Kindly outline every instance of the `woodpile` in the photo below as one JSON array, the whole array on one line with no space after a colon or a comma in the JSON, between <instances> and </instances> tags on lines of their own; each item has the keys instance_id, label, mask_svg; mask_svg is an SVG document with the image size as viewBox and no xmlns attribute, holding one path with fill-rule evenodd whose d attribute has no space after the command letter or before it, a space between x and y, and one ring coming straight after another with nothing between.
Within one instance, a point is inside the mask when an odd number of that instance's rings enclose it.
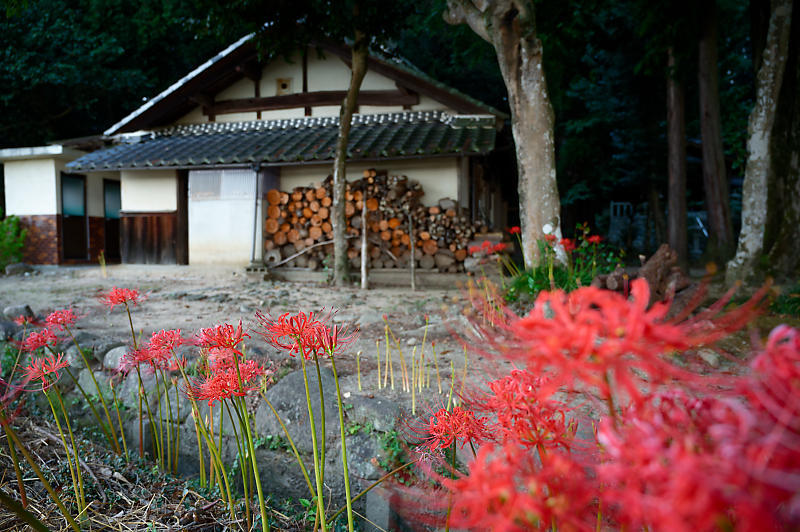
<instances>
[{"instance_id":1,"label":"woodpile","mask_svg":"<svg viewBox=\"0 0 800 532\"><path fill-rule=\"evenodd\" d=\"M668 316L673 316L682 310L691 300L698 285L692 281L688 276L678 265L678 254L667 244L662 244L653 256L646 260L642 260L642 265L634 271L628 271L618 268L609 274L596 276L591 285L619 292L628 291L631 279L641 278L646 280L650 289L650 305L658 301L673 300Z\"/></svg>"},{"instance_id":2,"label":"woodpile","mask_svg":"<svg viewBox=\"0 0 800 532\"><path fill-rule=\"evenodd\" d=\"M372 169L364 171L363 178L347 184L345 208L348 240L348 257L353 268L357 270L361 261L361 232L366 230L368 262L370 269L411 267L412 253L415 267L425 270L436 269L443 272L461 272L469 243L477 232L486 230L485 226L473 224L457 202L448 198L441 199L435 206L423 206L420 200L425 192L419 183L404 176L393 176ZM328 256L333 255L332 200L332 177L328 176L318 187L298 187L290 192L274 189L267 191L264 227L264 263L269 266L287 265L315 270L321 267ZM366 217L361 216L366 205Z\"/></svg>"}]
</instances>

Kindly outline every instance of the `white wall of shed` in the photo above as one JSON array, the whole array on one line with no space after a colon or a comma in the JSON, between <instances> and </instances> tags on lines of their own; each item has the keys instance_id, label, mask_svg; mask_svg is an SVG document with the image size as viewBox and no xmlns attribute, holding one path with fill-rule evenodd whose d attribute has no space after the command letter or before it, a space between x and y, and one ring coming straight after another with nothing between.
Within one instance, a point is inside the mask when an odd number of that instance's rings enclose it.
<instances>
[{"instance_id":1,"label":"white wall of shed","mask_svg":"<svg viewBox=\"0 0 800 532\"><path fill-rule=\"evenodd\" d=\"M5 198L7 214L12 215L54 215L58 214L60 207L58 188L59 183L56 159L35 159L33 160L24 160L8 161L4 162Z\"/></svg>"},{"instance_id":2,"label":"white wall of shed","mask_svg":"<svg viewBox=\"0 0 800 532\"><path fill-rule=\"evenodd\" d=\"M177 210L177 174L175 170L123 170L120 177L121 185L121 211L126 212L169 212Z\"/></svg>"}]
</instances>

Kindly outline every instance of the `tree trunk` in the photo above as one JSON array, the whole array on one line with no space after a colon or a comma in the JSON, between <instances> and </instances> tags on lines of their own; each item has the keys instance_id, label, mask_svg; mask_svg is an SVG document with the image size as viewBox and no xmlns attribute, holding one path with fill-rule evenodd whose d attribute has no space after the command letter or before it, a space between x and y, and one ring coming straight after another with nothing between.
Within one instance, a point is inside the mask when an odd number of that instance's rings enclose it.
<instances>
[{"instance_id":1,"label":"tree trunk","mask_svg":"<svg viewBox=\"0 0 800 532\"><path fill-rule=\"evenodd\" d=\"M748 153L742 195L742 225L735 257L727 264L726 281L731 283L739 279L745 279L753 275L759 258L764 251L767 214L768 185L772 178L772 132L786 63L792 15L792 0L773 0L765 43L756 78L756 99L749 118L747 147Z\"/></svg>"},{"instance_id":2,"label":"tree trunk","mask_svg":"<svg viewBox=\"0 0 800 532\"><path fill-rule=\"evenodd\" d=\"M351 79L347 95L340 109L339 133L335 156L333 178L332 218L334 246L334 284L339 287L349 283L349 260L347 256L345 199L346 187L346 168L347 150L352 117L356 108L359 91L366 72L366 64L368 53L368 37L356 29L354 43L352 49Z\"/></svg>"},{"instance_id":3,"label":"tree trunk","mask_svg":"<svg viewBox=\"0 0 800 532\"><path fill-rule=\"evenodd\" d=\"M786 68L778 101L772 141L772 180L769 185L767 212L767 223L765 229L765 250L767 250L767 273L780 280L788 279L796 282L800 268L800 183L800 0L794 0Z\"/></svg>"},{"instance_id":4,"label":"tree trunk","mask_svg":"<svg viewBox=\"0 0 800 532\"><path fill-rule=\"evenodd\" d=\"M676 77L675 69L676 63L673 50L669 47L668 53L667 103L668 157L668 243L678 254L679 262L683 264L687 262L688 249L687 240L686 174L685 106L684 86Z\"/></svg>"},{"instance_id":5,"label":"tree trunk","mask_svg":"<svg viewBox=\"0 0 800 532\"><path fill-rule=\"evenodd\" d=\"M733 251L733 233L730 214L730 204L722 140L718 82L717 18L716 0L703 0L701 4L702 28L699 44L698 65L699 99L702 145L703 180L709 224L711 232L708 249L711 257L722 262L730 258Z\"/></svg>"},{"instance_id":6,"label":"tree trunk","mask_svg":"<svg viewBox=\"0 0 800 532\"><path fill-rule=\"evenodd\" d=\"M496 0L492 2L484 2L465 0L448 0L448 9L445 13L445 20L450 24L466 23L480 36L493 45L508 93L511 112L512 132L516 146L522 249L526 267L531 267L539 262L539 249L537 243L547 232L561 239L560 202L556 179L554 147L554 114L549 98L542 62L542 45L537 36L533 1Z\"/></svg>"}]
</instances>

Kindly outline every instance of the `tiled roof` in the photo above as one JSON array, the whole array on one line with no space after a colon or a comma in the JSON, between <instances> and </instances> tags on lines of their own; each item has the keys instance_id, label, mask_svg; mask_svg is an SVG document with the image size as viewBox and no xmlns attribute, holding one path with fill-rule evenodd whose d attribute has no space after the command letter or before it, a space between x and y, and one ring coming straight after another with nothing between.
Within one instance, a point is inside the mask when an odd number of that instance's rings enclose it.
<instances>
[{"instance_id":1,"label":"tiled roof","mask_svg":"<svg viewBox=\"0 0 800 532\"><path fill-rule=\"evenodd\" d=\"M68 164L69 168L76 171L164 168L175 167L182 168L256 164L260 163L275 164L333 160L338 132L338 117L307 117L294 119L242 122L220 122L176 126L151 132L109 148L90 153ZM348 149L349 160L454 154L484 154L494 149L496 117L480 115L454 115L439 111L424 111L369 115L354 115Z\"/></svg>"}]
</instances>

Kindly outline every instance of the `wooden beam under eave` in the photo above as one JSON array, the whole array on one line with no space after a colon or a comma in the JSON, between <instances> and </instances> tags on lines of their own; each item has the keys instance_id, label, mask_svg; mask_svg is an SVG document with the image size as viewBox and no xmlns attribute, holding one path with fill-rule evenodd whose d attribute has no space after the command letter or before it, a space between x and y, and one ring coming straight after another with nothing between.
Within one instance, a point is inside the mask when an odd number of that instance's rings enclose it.
<instances>
[{"instance_id":1,"label":"wooden beam under eave","mask_svg":"<svg viewBox=\"0 0 800 532\"><path fill-rule=\"evenodd\" d=\"M278 96L216 101L212 105L203 107L203 113L207 115L216 115L245 112L252 112L306 107L340 105L346 96L347 91L317 91L306 93L297 93ZM411 106L419 104L419 95L415 93L404 92L399 90L360 91L357 103L359 105L388 106Z\"/></svg>"}]
</instances>

